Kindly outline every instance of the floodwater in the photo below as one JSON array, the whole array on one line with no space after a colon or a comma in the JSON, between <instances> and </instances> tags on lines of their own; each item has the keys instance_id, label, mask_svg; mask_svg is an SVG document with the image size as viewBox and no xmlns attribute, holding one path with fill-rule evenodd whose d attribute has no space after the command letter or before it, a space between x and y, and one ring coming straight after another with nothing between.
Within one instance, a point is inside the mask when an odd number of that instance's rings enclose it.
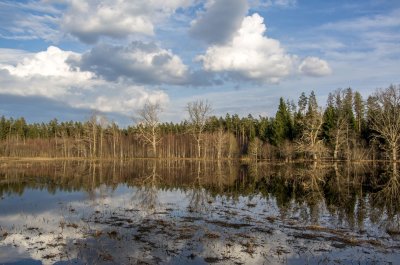
<instances>
[{"instance_id":1,"label":"floodwater","mask_svg":"<svg viewBox=\"0 0 400 265\"><path fill-rule=\"evenodd\" d=\"M396 165L368 164L282 164L252 163L244 164L229 162L139 160L127 162L58 161L54 162L0 162L0 264L400 264L400 189L398 171Z\"/></svg>"}]
</instances>

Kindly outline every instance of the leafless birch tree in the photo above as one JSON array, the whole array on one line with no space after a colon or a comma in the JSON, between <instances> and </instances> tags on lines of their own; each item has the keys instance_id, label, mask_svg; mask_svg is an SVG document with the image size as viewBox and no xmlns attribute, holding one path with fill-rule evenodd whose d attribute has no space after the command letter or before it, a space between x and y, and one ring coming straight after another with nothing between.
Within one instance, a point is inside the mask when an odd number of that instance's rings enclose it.
<instances>
[{"instance_id":1,"label":"leafless birch tree","mask_svg":"<svg viewBox=\"0 0 400 265\"><path fill-rule=\"evenodd\" d=\"M202 100L198 100L193 102L189 102L186 107L189 115L189 121L191 125L190 128L190 132L194 138L196 142L197 146L197 157L200 158L201 156L201 143L203 140L203 133L205 129L206 124L212 111L211 104L207 101Z\"/></svg>"},{"instance_id":2,"label":"leafless birch tree","mask_svg":"<svg viewBox=\"0 0 400 265\"><path fill-rule=\"evenodd\" d=\"M162 138L159 126L160 121L159 114L163 111L159 103L152 103L147 101L142 109L138 110L139 121L137 127L139 133L139 137L147 144L151 145L154 157L157 157L157 146Z\"/></svg>"}]
</instances>

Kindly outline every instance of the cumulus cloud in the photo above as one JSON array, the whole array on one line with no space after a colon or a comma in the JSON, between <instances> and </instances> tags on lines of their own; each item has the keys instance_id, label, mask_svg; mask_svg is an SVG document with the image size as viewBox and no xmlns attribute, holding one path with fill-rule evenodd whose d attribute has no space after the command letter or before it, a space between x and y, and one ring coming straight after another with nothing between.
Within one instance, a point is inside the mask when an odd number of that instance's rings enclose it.
<instances>
[{"instance_id":1,"label":"cumulus cloud","mask_svg":"<svg viewBox=\"0 0 400 265\"><path fill-rule=\"evenodd\" d=\"M162 84L160 83L176 84L181 82L186 78L187 68L183 63L179 57L168 50L163 49L152 43L145 43L136 41L127 46L115 46L103 44L95 47L87 53L86 52L78 62L69 61L73 64L78 64L81 69L93 72L100 76L104 77L105 79L114 81L122 77L130 80L136 83L149 84Z\"/></svg>"},{"instance_id":2,"label":"cumulus cloud","mask_svg":"<svg viewBox=\"0 0 400 265\"><path fill-rule=\"evenodd\" d=\"M230 0L209 0L206 5L206 11L198 14L198 18L192 22L190 31L189 32L192 37L200 39L210 43L223 43L229 40L231 37L241 25L243 18L246 15L248 8L247 0L238 0L234 1Z\"/></svg>"},{"instance_id":3,"label":"cumulus cloud","mask_svg":"<svg viewBox=\"0 0 400 265\"><path fill-rule=\"evenodd\" d=\"M83 57L77 53L62 50L51 45L47 50L34 54L29 54L21 61L14 65L6 64L0 61L0 81L2 85L0 88L0 93L23 96L38 96L60 100L70 106L78 108L91 108L106 112L113 112L127 115L131 115L134 110L140 108L146 100L154 101L158 101L162 104L168 102L168 95L164 92L158 89L150 89L144 86L128 84L121 81L114 82L110 82L98 76L97 74L90 71L84 70L77 66L72 67L67 61L79 61Z\"/></svg>"},{"instance_id":4,"label":"cumulus cloud","mask_svg":"<svg viewBox=\"0 0 400 265\"><path fill-rule=\"evenodd\" d=\"M11 75L20 77L39 76L44 76L48 77L52 76L69 78L72 77L77 78L81 81L87 80L91 78L92 74L88 72L74 71L64 62L70 57L80 57L79 54L69 51L64 51L54 46L49 46L46 51L39 52L35 54L31 57L26 57L20 62L16 66L8 65L3 66L3 68L9 71Z\"/></svg>"},{"instance_id":5,"label":"cumulus cloud","mask_svg":"<svg viewBox=\"0 0 400 265\"><path fill-rule=\"evenodd\" d=\"M331 70L327 62L316 57L308 57L299 64L299 60L298 56L287 53L278 40L272 39L265 35L266 29L263 18L258 13L244 18L239 29L236 31L231 40L224 44L219 44L211 45L206 51L204 55L200 55L196 59L202 63L204 70L213 72L224 73L229 73L229 77L234 80L241 79L245 79L253 81L277 83L282 79L295 72L294 69L298 68L298 73L310 76L317 77L330 74Z\"/></svg>"},{"instance_id":6,"label":"cumulus cloud","mask_svg":"<svg viewBox=\"0 0 400 265\"><path fill-rule=\"evenodd\" d=\"M40 95L50 97L55 97L67 94L75 87L84 87L88 84L97 82L93 80L94 74L86 71L81 71L77 68L73 70L66 62L67 59L73 57L80 57L80 54L69 51L64 51L51 45L46 51L39 52L35 54L28 54L20 61L14 65L0 63L0 69L3 70L1 75L2 83L8 85L0 87L0 90L13 94L24 95Z\"/></svg>"},{"instance_id":7,"label":"cumulus cloud","mask_svg":"<svg viewBox=\"0 0 400 265\"><path fill-rule=\"evenodd\" d=\"M333 72L327 62L323 60L316 57L306 57L301 63L298 68L298 69L302 74L315 77L319 77L329 75Z\"/></svg>"},{"instance_id":8,"label":"cumulus cloud","mask_svg":"<svg viewBox=\"0 0 400 265\"><path fill-rule=\"evenodd\" d=\"M230 41L224 45L214 45L208 48L205 54L197 57L198 60L202 61L204 69L208 71L214 71L219 72L226 71L234 73L249 79L273 82L277 82L283 77L289 75L292 69L294 60L293 56L287 54L278 41L264 36L266 27L261 16L256 13L251 16L248 16L243 19L241 26Z\"/></svg>"},{"instance_id":9,"label":"cumulus cloud","mask_svg":"<svg viewBox=\"0 0 400 265\"><path fill-rule=\"evenodd\" d=\"M137 34L153 35L155 24L160 22L164 18L172 14L179 8L185 7L190 5L193 0L150 0L92 0L88 1L70 0L64 0L68 7L67 11L62 18L62 28L85 43L95 43L101 36L105 36L115 38L122 38L132 34Z\"/></svg>"}]
</instances>

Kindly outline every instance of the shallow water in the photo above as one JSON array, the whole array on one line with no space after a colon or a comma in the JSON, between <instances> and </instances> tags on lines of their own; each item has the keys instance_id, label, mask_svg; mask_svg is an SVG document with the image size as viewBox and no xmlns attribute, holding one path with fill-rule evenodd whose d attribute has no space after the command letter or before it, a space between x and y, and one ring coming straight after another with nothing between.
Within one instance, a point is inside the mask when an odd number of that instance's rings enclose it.
<instances>
[{"instance_id":1,"label":"shallow water","mask_svg":"<svg viewBox=\"0 0 400 265\"><path fill-rule=\"evenodd\" d=\"M347 165L261 164L215 163L199 161L165 161L142 160L130 162L91 163L87 161L29 162L2 162L0 169L0 264L205 264L209 263L222 264L400 264L400 209L398 175L390 165L371 165L367 164Z\"/></svg>"}]
</instances>

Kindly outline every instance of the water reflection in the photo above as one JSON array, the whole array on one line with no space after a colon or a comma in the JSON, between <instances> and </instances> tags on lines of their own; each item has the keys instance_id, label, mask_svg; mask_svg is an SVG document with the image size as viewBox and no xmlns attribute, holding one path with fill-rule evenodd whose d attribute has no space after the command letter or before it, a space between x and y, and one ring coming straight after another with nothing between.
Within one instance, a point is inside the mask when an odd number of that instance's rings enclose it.
<instances>
[{"instance_id":1,"label":"water reflection","mask_svg":"<svg viewBox=\"0 0 400 265\"><path fill-rule=\"evenodd\" d=\"M375 164L271 164L267 163L243 164L226 161L144 160L126 162L114 161L104 163L89 161L23 162L1 163L0 171L0 249L14 249L6 255L0 255L0 263L8 263L21 260L40 261L46 264L73 261L77 263L146 263L150 264L181 263L237 263L260 264L266 262L275 263L302 264L307 261L312 264L337 260L345 264L357 262L368 264L374 261L400 262L400 234L400 183L398 164L379 165Z\"/></svg>"},{"instance_id":2,"label":"water reflection","mask_svg":"<svg viewBox=\"0 0 400 265\"><path fill-rule=\"evenodd\" d=\"M138 189L133 197L133 201L136 201L138 206L143 210L149 213L156 211L157 207L159 203L158 194L158 190L160 183L160 176L157 172L157 162L153 160L151 165L149 165L150 169L148 175L144 176L139 185Z\"/></svg>"},{"instance_id":3,"label":"water reflection","mask_svg":"<svg viewBox=\"0 0 400 265\"><path fill-rule=\"evenodd\" d=\"M212 199L209 193L205 188L204 183L206 182L204 174L202 174L202 163L203 165L203 172L206 172L207 168L207 163L202 162L198 159L195 173L192 180L194 180L188 195L189 203L188 210L192 212L204 213L207 212L208 207L209 203L212 203ZM221 171L220 164L216 175L217 185L221 185L220 181Z\"/></svg>"},{"instance_id":4,"label":"water reflection","mask_svg":"<svg viewBox=\"0 0 400 265\"><path fill-rule=\"evenodd\" d=\"M388 180L380 185L380 190L371 196L371 208L372 214L375 222L380 223L384 226L389 234L395 234L400 235L400 214L399 216L400 208L400 176L397 163L392 163L387 166L386 172L382 174L382 178Z\"/></svg>"}]
</instances>

